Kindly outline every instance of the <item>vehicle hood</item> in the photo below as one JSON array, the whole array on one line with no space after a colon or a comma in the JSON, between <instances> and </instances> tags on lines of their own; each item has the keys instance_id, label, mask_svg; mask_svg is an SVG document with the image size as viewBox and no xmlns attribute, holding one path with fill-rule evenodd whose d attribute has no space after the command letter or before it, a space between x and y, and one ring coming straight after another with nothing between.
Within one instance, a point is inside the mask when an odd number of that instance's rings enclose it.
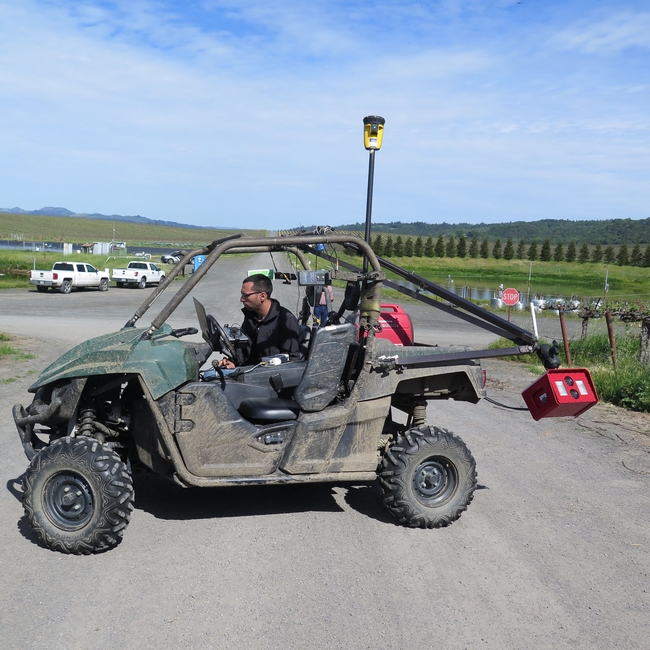
<instances>
[{"instance_id":1,"label":"vehicle hood","mask_svg":"<svg viewBox=\"0 0 650 650\"><path fill-rule=\"evenodd\" d=\"M168 325L164 325L153 334L151 339L141 340L145 330L140 328L124 328L114 333L104 335L90 339L68 351L43 371L36 382L29 388L29 392L35 392L40 387L61 379L114 374L137 374L141 376L155 399L184 383L198 378L198 369L196 359L189 347L185 343L170 335L172 328Z\"/></svg>"}]
</instances>

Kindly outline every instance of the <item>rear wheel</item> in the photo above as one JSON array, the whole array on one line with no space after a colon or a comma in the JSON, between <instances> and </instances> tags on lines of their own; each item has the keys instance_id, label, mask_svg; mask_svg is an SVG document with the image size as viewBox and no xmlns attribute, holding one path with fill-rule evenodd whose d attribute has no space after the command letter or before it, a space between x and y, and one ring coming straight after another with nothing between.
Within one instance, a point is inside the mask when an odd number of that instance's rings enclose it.
<instances>
[{"instance_id":1,"label":"rear wheel","mask_svg":"<svg viewBox=\"0 0 650 650\"><path fill-rule=\"evenodd\" d=\"M449 431L438 427L424 427L413 429L400 436L388 449L382 461L379 472L379 483L386 507L401 522L411 527L437 528L446 526L459 518L471 501L477 484L475 462L472 454L461 439Z\"/></svg>"},{"instance_id":2,"label":"rear wheel","mask_svg":"<svg viewBox=\"0 0 650 650\"><path fill-rule=\"evenodd\" d=\"M145 289L146 287L146 278L144 277L142 277L139 282L138 284L138 288L141 289Z\"/></svg>"},{"instance_id":3,"label":"rear wheel","mask_svg":"<svg viewBox=\"0 0 650 650\"><path fill-rule=\"evenodd\" d=\"M63 280L59 290L61 294L68 294L71 292L72 286L70 281L68 280Z\"/></svg>"},{"instance_id":4,"label":"rear wheel","mask_svg":"<svg viewBox=\"0 0 650 650\"><path fill-rule=\"evenodd\" d=\"M35 456L25 474L23 500L24 509L31 526L44 544L53 550L74 554L87 554L105 551L118 544L130 519L134 495L131 477L125 465L114 451L91 438L82 436L75 438L67 437L56 441Z\"/></svg>"},{"instance_id":5,"label":"rear wheel","mask_svg":"<svg viewBox=\"0 0 650 650\"><path fill-rule=\"evenodd\" d=\"M119 282L116 282L116 286L119 288L121 288L125 285L123 284L125 283L117 281Z\"/></svg>"},{"instance_id":6,"label":"rear wheel","mask_svg":"<svg viewBox=\"0 0 650 650\"><path fill-rule=\"evenodd\" d=\"M100 281L99 288L99 290L103 292L108 291L109 287L109 284L108 279L104 278Z\"/></svg>"},{"instance_id":7,"label":"rear wheel","mask_svg":"<svg viewBox=\"0 0 650 650\"><path fill-rule=\"evenodd\" d=\"M37 284L36 288L38 292L44 293L48 291L48 287L46 286L38 286Z\"/></svg>"}]
</instances>

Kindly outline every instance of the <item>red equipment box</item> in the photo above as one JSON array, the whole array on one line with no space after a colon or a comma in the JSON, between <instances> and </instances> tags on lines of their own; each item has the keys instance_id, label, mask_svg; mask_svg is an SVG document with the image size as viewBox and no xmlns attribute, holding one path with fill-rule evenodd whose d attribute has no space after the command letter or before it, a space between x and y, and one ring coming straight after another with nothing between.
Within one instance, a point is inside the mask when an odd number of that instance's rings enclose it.
<instances>
[{"instance_id":1,"label":"red equipment box","mask_svg":"<svg viewBox=\"0 0 650 650\"><path fill-rule=\"evenodd\" d=\"M412 322L409 315L398 305L394 304L381 304L379 321L379 327L376 334L377 338L389 339L393 344L401 346L412 346L414 339Z\"/></svg>"},{"instance_id":2,"label":"red equipment box","mask_svg":"<svg viewBox=\"0 0 650 650\"><path fill-rule=\"evenodd\" d=\"M599 400L589 370L582 368L565 369L559 368L550 370L521 393L532 416L536 421L548 417L578 416L596 404Z\"/></svg>"}]
</instances>

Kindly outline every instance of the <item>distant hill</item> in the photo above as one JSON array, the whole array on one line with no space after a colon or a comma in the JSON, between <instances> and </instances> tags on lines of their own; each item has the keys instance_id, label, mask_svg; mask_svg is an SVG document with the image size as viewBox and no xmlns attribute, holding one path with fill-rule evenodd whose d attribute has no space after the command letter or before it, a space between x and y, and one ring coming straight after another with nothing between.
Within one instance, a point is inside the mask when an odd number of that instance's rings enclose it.
<instances>
[{"instance_id":1,"label":"distant hill","mask_svg":"<svg viewBox=\"0 0 650 650\"><path fill-rule=\"evenodd\" d=\"M78 216L65 208L55 207L45 207L38 210L29 211L18 207L12 208L0 208L0 213L13 214L43 215L60 216Z\"/></svg>"},{"instance_id":2,"label":"distant hill","mask_svg":"<svg viewBox=\"0 0 650 650\"><path fill-rule=\"evenodd\" d=\"M535 239L541 243L547 238L553 243L575 241L577 245L582 243L595 244L645 244L650 243L650 218L638 220L625 219L591 220L574 221L555 219L550 219L528 222L523 221L491 224L482 223L478 224L461 223L457 224L416 222L408 223L399 221L386 223L372 223L372 232L407 236L457 236L463 233L468 237L487 238L493 241L499 237L504 243L509 237L514 240L525 239L528 243ZM335 227L337 231L365 232L365 224L358 222ZM311 230L312 226L304 228Z\"/></svg>"},{"instance_id":3,"label":"distant hill","mask_svg":"<svg viewBox=\"0 0 650 650\"><path fill-rule=\"evenodd\" d=\"M185 228L208 229L212 230L220 228L196 226L170 221L158 220L154 220L138 215L105 215L98 213L75 213L63 207L44 207L38 210L29 211L18 207L12 208L0 208L0 213L11 214L40 215L38 216L58 216L88 218L101 220L118 221Z\"/></svg>"}]
</instances>

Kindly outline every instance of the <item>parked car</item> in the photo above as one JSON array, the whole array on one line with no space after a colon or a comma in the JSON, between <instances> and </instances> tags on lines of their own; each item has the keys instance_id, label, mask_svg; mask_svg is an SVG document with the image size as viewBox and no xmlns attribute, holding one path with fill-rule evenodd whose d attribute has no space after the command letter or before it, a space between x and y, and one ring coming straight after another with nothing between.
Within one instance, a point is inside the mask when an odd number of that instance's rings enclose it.
<instances>
[{"instance_id":1,"label":"parked car","mask_svg":"<svg viewBox=\"0 0 650 650\"><path fill-rule=\"evenodd\" d=\"M126 285L133 286L143 289L149 284L158 284L164 280L166 273L152 262L138 261L131 261L126 268L119 268L113 269L112 278L120 288Z\"/></svg>"},{"instance_id":2,"label":"parked car","mask_svg":"<svg viewBox=\"0 0 650 650\"><path fill-rule=\"evenodd\" d=\"M110 277L108 271L100 271L90 264L75 262L56 262L50 271L42 270L31 270L29 282L35 286L39 292L46 292L50 289L66 294L70 293L73 288L82 290L88 288L96 288L102 291L108 291Z\"/></svg>"},{"instance_id":3,"label":"parked car","mask_svg":"<svg viewBox=\"0 0 650 650\"><path fill-rule=\"evenodd\" d=\"M161 262L174 265L178 263L189 251L187 250L175 250L168 253L161 255Z\"/></svg>"},{"instance_id":4,"label":"parked car","mask_svg":"<svg viewBox=\"0 0 650 650\"><path fill-rule=\"evenodd\" d=\"M183 255L181 251L173 251L170 253L161 255L161 262L168 264L176 264L181 260Z\"/></svg>"}]
</instances>

